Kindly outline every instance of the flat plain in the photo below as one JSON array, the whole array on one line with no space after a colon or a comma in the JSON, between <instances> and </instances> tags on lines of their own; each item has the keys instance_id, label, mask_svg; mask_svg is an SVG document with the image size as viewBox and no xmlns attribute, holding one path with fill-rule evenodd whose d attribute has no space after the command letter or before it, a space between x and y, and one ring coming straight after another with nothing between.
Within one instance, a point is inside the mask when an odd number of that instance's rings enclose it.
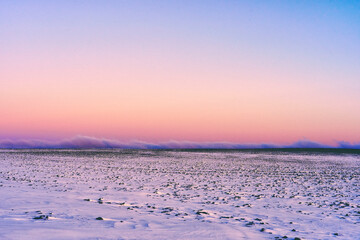
<instances>
[{"instance_id":1,"label":"flat plain","mask_svg":"<svg viewBox=\"0 0 360 240\"><path fill-rule=\"evenodd\" d=\"M313 151L216 151L200 150L196 151L152 150L0 150L0 239L360 239L360 153L319 152Z\"/></svg>"}]
</instances>

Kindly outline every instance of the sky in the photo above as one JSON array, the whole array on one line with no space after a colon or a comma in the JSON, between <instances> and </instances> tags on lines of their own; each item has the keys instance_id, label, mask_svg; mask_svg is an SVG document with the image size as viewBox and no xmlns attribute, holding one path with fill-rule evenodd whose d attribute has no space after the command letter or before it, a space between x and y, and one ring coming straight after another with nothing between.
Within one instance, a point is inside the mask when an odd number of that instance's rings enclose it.
<instances>
[{"instance_id":1,"label":"sky","mask_svg":"<svg viewBox=\"0 0 360 240\"><path fill-rule=\"evenodd\" d=\"M151 143L170 142L256 144L290 144L300 141L308 141L334 146L342 142L360 144L360 1L124 1L0 1L0 143L26 141L33 139L58 142L81 137L126 142L142 141Z\"/></svg>"}]
</instances>

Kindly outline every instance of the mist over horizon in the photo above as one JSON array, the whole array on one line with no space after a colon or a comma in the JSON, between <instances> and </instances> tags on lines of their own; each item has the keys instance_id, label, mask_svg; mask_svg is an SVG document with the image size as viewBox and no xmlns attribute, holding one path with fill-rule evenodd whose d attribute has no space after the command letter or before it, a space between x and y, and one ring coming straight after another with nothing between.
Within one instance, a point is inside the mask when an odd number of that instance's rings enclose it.
<instances>
[{"instance_id":1,"label":"mist over horizon","mask_svg":"<svg viewBox=\"0 0 360 240\"><path fill-rule=\"evenodd\" d=\"M258 149L281 148L321 148L344 149L360 149L360 143L351 143L343 141L336 142L336 145L330 145L308 140L301 140L288 144L260 143L243 143L221 142L204 142L182 141L150 142L136 140L132 141L124 142L112 139L99 138L86 136L77 136L75 137L55 141L35 139L11 140L0 140L0 149L81 149L87 149L91 148L98 149L172 149Z\"/></svg>"}]
</instances>

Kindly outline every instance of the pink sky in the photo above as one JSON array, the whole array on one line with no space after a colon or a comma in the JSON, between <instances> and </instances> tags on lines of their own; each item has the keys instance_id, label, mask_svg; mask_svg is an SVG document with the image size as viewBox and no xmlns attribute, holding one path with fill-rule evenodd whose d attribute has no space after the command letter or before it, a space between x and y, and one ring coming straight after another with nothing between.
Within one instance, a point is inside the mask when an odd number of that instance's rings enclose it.
<instances>
[{"instance_id":1,"label":"pink sky","mask_svg":"<svg viewBox=\"0 0 360 240\"><path fill-rule=\"evenodd\" d=\"M317 5L315 9L303 8L291 14L279 6L272 6L268 9L254 6L255 12L245 12L238 6L224 6L218 12L213 9L196 15L196 5L183 12L170 4L145 14L143 20L118 14L110 9L144 11L142 6L91 6L87 8L43 5L5 5L6 12L0 18L2 35L1 44L7 48L0 50L0 139L27 139L31 138L60 139L81 135L129 141L133 140L156 141L178 140L216 142L222 141L242 143L290 143L304 138L327 144L333 144L337 141L360 142L360 61L359 32L354 32L352 15L347 8L334 12L326 6ZM318 18L316 10L329 12ZM309 19L301 19L302 14L308 14Z\"/></svg>"}]
</instances>

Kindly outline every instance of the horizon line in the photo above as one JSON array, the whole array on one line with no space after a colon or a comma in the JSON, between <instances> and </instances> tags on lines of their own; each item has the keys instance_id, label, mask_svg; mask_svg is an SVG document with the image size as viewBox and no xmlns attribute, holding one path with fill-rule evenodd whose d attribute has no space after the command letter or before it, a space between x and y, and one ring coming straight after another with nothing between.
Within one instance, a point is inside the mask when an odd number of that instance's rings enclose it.
<instances>
[{"instance_id":1,"label":"horizon line","mask_svg":"<svg viewBox=\"0 0 360 240\"><path fill-rule=\"evenodd\" d=\"M149 149L167 149L171 150L182 149L215 149L227 149L232 150L245 149L360 149L360 143L352 143L344 141L339 141L334 145L322 144L322 143L305 139L296 141L292 143L288 144L258 143L244 143L222 142L221 141L215 142L178 141L174 140L156 143L157 142L148 142L136 140L127 142L122 142L117 140L84 136L80 136L54 141L45 140L27 139L12 140L6 139L0 139L0 149Z\"/></svg>"}]
</instances>

